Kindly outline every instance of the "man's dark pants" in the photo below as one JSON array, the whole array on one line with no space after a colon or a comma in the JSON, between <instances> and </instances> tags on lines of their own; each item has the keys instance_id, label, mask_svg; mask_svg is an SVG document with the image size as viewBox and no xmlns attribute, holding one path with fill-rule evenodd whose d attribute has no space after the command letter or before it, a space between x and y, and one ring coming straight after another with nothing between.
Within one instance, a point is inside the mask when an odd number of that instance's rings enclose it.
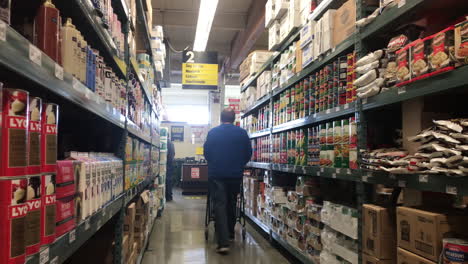
<instances>
[{"instance_id":1,"label":"man's dark pants","mask_svg":"<svg viewBox=\"0 0 468 264\"><path fill-rule=\"evenodd\" d=\"M172 185L172 180L173 174L172 176L173 170L172 165L171 167L167 167L166 174L166 181L165 179L166 190L165 194L166 198L167 201L171 201L173 200Z\"/></svg>"},{"instance_id":2,"label":"man's dark pants","mask_svg":"<svg viewBox=\"0 0 468 264\"><path fill-rule=\"evenodd\" d=\"M210 181L210 191L213 195L211 200L214 204L215 228L219 247L225 247L229 246L229 237L234 235L234 230L236 222L236 207L237 197L240 191L240 186L242 178L226 179L212 179Z\"/></svg>"}]
</instances>

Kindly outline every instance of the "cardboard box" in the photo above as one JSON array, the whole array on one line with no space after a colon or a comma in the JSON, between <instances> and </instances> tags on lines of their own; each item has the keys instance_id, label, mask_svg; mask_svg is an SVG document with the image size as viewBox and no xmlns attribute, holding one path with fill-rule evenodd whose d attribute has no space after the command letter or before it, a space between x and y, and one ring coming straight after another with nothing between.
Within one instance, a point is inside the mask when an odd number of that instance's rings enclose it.
<instances>
[{"instance_id":1,"label":"cardboard box","mask_svg":"<svg viewBox=\"0 0 468 264\"><path fill-rule=\"evenodd\" d=\"M304 68L314 60L314 53L313 51L314 47L313 43L309 43L309 44L302 48L301 53L301 60L302 68Z\"/></svg>"},{"instance_id":2,"label":"cardboard box","mask_svg":"<svg viewBox=\"0 0 468 264\"><path fill-rule=\"evenodd\" d=\"M363 252L379 259L395 259L396 255L396 228L394 208L385 208L370 204L363 204L363 240L362 244Z\"/></svg>"},{"instance_id":3,"label":"cardboard box","mask_svg":"<svg viewBox=\"0 0 468 264\"><path fill-rule=\"evenodd\" d=\"M126 208L126 212L124 220L124 235L128 235L129 237L129 249L131 252L131 248L133 244L134 238L134 228L136 211L135 207L136 207L135 203L132 203Z\"/></svg>"},{"instance_id":4,"label":"cardboard box","mask_svg":"<svg viewBox=\"0 0 468 264\"><path fill-rule=\"evenodd\" d=\"M268 0L265 5L265 28L269 28L272 24L274 20L273 16L274 10L274 0Z\"/></svg>"},{"instance_id":5,"label":"cardboard box","mask_svg":"<svg viewBox=\"0 0 468 264\"><path fill-rule=\"evenodd\" d=\"M269 37L269 43L268 47L270 51L276 49L276 48L280 41L279 42L280 30L280 25L278 20L275 20L272 24L268 31Z\"/></svg>"},{"instance_id":6,"label":"cardboard box","mask_svg":"<svg viewBox=\"0 0 468 264\"><path fill-rule=\"evenodd\" d=\"M307 44L311 43L314 38L314 36L316 21L309 21L303 26L300 32L300 47L302 48L306 46Z\"/></svg>"},{"instance_id":7,"label":"cardboard box","mask_svg":"<svg viewBox=\"0 0 468 264\"><path fill-rule=\"evenodd\" d=\"M401 248L397 248L397 264L436 264L436 262L434 262L422 257Z\"/></svg>"},{"instance_id":8,"label":"cardboard box","mask_svg":"<svg viewBox=\"0 0 468 264\"><path fill-rule=\"evenodd\" d=\"M300 46L300 42L298 41L294 44L296 44L295 56L296 60L296 64L295 73L299 73L301 72L303 68L302 67L302 50Z\"/></svg>"},{"instance_id":9,"label":"cardboard box","mask_svg":"<svg viewBox=\"0 0 468 264\"><path fill-rule=\"evenodd\" d=\"M397 207L397 240L398 246L402 248L434 261L438 261L442 248L442 239L446 233L455 233L462 236L468 236L468 230L465 223L468 223L468 216L460 215L456 212L427 211L419 209L407 207Z\"/></svg>"},{"instance_id":10,"label":"cardboard box","mask_svg":"<svg viewBox=\"0 0 468 264\"><path fill-rule=\"evenodd\" d=\"M356 14L356 4L355 0L349 0L343 4L339 9L337 9L334 17L333 38L333 45L336 46L353 34L355 32Z\"/></svg>"},{"instance_id":11,"label":"cardboard box","mask_svg":"<svg viewBox=\"0 0 468 264\"><path fill-rule=\"evenodd\" d=\"M126 234L123 236L122 245L122 253L123 259L127 261L129 256L129 236L130 235Z\"/></svg>"},{"instance_id":12,"label":"cardboard box","mask_svg":"<svg viewBox=\"0 0 468 264\"><path fill-rule=\"evenodd\" d=\"M285 14L288 10L289 5L289 1L287 0L273 0L275 1L274 6L274 15L275 19L281 19Z\"/></svg>"},{"instance_id":13,"label":"cardboard box","mask_svg":"<svg viewBox=\"0 0 468 264\"><path fill-rule=\"evenodd\" d=\"M370 256L364 253L362 255L362 264L394 264L395 262L395 260L382 260L377 258L373 256Z\"/></svg>"}]
</instances>

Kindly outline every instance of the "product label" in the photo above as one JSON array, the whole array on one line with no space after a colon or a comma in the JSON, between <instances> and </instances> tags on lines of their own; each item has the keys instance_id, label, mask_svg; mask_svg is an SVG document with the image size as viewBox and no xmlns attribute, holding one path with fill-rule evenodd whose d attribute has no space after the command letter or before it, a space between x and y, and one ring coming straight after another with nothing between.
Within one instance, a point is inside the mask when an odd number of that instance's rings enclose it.
<instances>
[{"instance_id":1,"label":"product label","mask_svg":"<svg viewBox=\"0 0 468 264\"><path fill-rule=\"evenodd\" d=\"M443 252L444 262L442 263L458 263L463 264L468 262L468 244L463 245L450 243L444 243L444 247Z\"/></svg>"},{"instance_id":2,"label":"product label","mask_svg":"<svg viewBox=\"0 0 468 264\"><path fill-rule=\"evenodd\" d=\"M25 231L25 214L23 214L22 217L19 217L11 220L10 231L10 254L11 258L14 258L22 255L25 254L25 241L24 237ZM27 210L27 205L23 205L25 206L24 208L26 212Z\"/></svg>"}]
</instances>

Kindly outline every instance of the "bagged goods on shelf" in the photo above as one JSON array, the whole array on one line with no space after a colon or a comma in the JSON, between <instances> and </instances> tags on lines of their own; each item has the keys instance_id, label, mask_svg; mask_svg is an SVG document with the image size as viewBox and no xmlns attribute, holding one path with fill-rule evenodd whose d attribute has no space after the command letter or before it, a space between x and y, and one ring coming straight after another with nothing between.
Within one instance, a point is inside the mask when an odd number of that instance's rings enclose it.
<instances>
[{"instance_id":1,"label":"bagged goods on shelf","mask_svg":"<svg viewBox=\"0 0 468 264\"><path fill-rule=\"evenodd\" d=\"M344 235L337 232L329 227L325 227L321 234L321 241L323 245L322 255L325 251L325 257L328 253L342 258L351 263L356 264L358 263L358 254L355 252L358 252L358 245L357 240L349 238ZM329 262L323 263L333 263L335 262ZM321 259L322 262L322 256Z\"/></svg>"},{"instance_id":2,"label":"bagged goods on shelf","mask_svg":"<svg viewBox=\"0 0 468 264\"><path fill-rule=\"evenodd\" d=\"M356 26L359 27L363 27L374 21L376 17L382 13L383 11L395 6L396 6L398 0L380 0L380 8L377 8L372 14L367 17L361 19L357 21L356 22Z\"/></svg>"},{"instance_id":3,"label":"bagged goods on shelf","mask_svg":"<svg viewBox=\"0 0 468 264\"><path fill-rule=\"evenodd\" d=\"M26 255L32 255L38 252L41 245L41 213L42 209L41 186L41 176L28 177L28 184L26 192L26 197L28 209L25 221L25 230L28 230L25 233L25 237Z\"/></svg>"},{"instance_id":4,"label":"bagged goods on shelf","mask_svg":"<svg viewBox=\"0 0 468 264\"><path fill-rule=\"evenodd\" d=\"M435 126L426 129L416 136L408 138L409 141L414 142L420 142L424 145L420 146L414 156L419 158L419 162L414 164L421 172L428 173L443 173L448 175L461 176L467 175L468 160L468 156L466 156L466 145L468 136L465 137L467 127L461 124L466 124L465 119L454 119L452 120L433 120Z\"/></svg>"},{"instance_id":5,"label":"bagged goods on shelf","mask_svg":"<svg viewBox=\"0 0 468 264\"><path fill-rule=\"evenodd\" d=\"M466 20L456 25L455 26L455 36L454 45L455 45L454 49L455 57L460 63L464 64L468 64L468 20Z\"/></svg>"},{"instance_id":6,"label":"bagged goods on shelf","mask_svg":"<svg viewBox=\"0 0 468 264\"><path fill-rule=\"evenodd\" d=\"M321 211L321 219L323 223L337 231L353 239L357 239L357 229L358 223L357 214L357 210L343 205L333 203L329 201L324 201L322 210Z\"/></svg>"},{"instance_id":7,"label":"bagged goods on shelf","mask_svg":"<svg viewBox=\"0 0 468 264\"><path fill-rule=\"evenodd\" d=\"M468 235L465 225L468 217L456 211L444 210L434 210L428 211L420 209L407 207L397 207L397 242L399 247L412 252L433 261L438 261L440 255L442 251L442 238L448 234L452 234L458 236L464 236Z\"/></svg>"},{"instance_id":8,"label":"bagged goods on shelf","mask_svg":"<svg viewBox=\"0 0 468 264\"><path fill-rule=\"evenodd\" d=\"M24 178L17 177L15 180L0 180L0 210L8 213L3 213L0 218L0 231L3 235L3 243L0 244L0 262L8 264L21 264L25 262L25 250L26 222L28 209L27 198L28 179Z\"/></svg>"},{"instance_id":9,"label":"bagged goods on shelf","mask_svg":"<svg viewBox=\"0 0 468 264\"><path fill-rule=\"evenodd\" d=\"M59 64L61 64L60 47L60 31L61 19L59 10L53 5L51 0L46 0L43 5L40 6L35 18L34 28L35 32L34 37L34 44L46 54L53 60Z\"/></svg>"},{"instance_id":10,"label":"bagged goods on shelf","mask_svg":"<svg viewBox=\"0 0 468 264\"><path fill-rule=\"evenodd\" d=\"M3 96L2 117L2 149L1 154L2 158L0 176L5 177L25 176L27 172L28 162L27 152L28 142L28 127L29 99L28 92L17 89L7 89L3 88L2 92Z\"/></svg>"}]
</instances>

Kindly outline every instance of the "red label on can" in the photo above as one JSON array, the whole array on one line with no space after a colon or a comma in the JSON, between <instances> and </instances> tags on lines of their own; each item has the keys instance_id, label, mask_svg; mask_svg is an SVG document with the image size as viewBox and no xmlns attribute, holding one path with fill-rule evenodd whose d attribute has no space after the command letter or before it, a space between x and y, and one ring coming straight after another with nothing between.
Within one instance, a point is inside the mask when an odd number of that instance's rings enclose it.
<instances>
[{"instance_id":1,"label":"red label on can","mask_svg":"<svg viewBox=\"0 0 468 264\"><path fill-rule=\"evenodd\" d=\"M46 103L43 108L44 110L42 114L42 126L41 149L41 156L42 172L56 172L57 150L57 131L58 111L58 107L56 104Z\"/></svg>"},{"instance_id":2,"label":"red label on can","mask_svg":"<svg viewBox=\"0 0 468 264\"><path fill-rule=\"evenodd\" d=\"M37 97L31 97L30 100L28 120L29 119L28 144L28 160L27 175L37 175L41 173L40 145L41 127L41 120L42 100Z\"/></svg>"},{"instance_id":3,"label":"red label on can","mask_svg":"<svg viewBox=\"0 0 468 264\"><path fill-rule=\"evenodd\" d=\"M4 89L3 92L2 123L2 145L0 171L0 176L6 176L10 177L15 176L22 176L26 175L27 163L27 135L28 121L27 114L29 106L28 103L28 94L26 91L10 89Z\"/></svg>"},{"instance_id":4,"label":"red label on can","mask_svg":"<svg viewBox=\"0 0 468 264\"><path fill-rule=\"evenodd\" d=\"M41 209L41 245L49 244L54 242L55 238L56 209L56 196L55 192L56 184L55 175L51 174L52 175L42 175L42 201L43 205Z\"/></svg>"},{"instance_id":5,"label":"red label on can","mask_svg":"<svg viewBox=\"0 0 468 264\"><path fill-rule=\"evenodd\" d=\"M25 221L28 211L28 207L26 200L27 178L22 179L8 180L0 180L0 211L4 212L0 218L0 232L2 235L2 243L0 243L0 263L13 264L21 264L25 262Z\"/></svg>"}]
</instances>

